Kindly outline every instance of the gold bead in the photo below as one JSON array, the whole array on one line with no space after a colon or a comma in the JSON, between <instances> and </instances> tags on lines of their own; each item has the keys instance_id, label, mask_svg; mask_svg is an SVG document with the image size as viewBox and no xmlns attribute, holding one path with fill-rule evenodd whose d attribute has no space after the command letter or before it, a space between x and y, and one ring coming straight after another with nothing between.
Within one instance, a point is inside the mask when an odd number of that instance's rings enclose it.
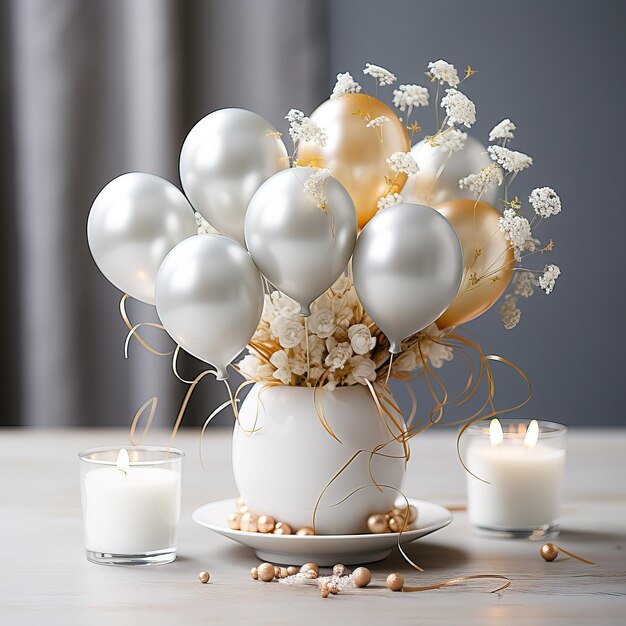
<instances>
[{"instance_id":1,"label":"gold bead","mask_svg":"<svg viewBox=\"0 0 626 626\"><path fill-rule=\"evenodd\" d=\"M238 507L237 511L242 515L250 511L249 507L247 505L243 505L239 507Z\"/></svg>"},{"instance_id":2,"label":"gold bead","mask_svg":"<svg viewBox=\"0 0 626 626\"><path fill-rule=\"evenodd\" d=\"M390 573L386 580L386 587L392 591L399 591L403 588L404 584L404 580L401 574L397 573Z\"/></svg>"},{"instance_id":3,"label":"gold bead","mask_svg":"<svg viewBox=\"0 0 626 626\"><path fill-rule=\"evenodd\" d=\"M256 567L257 570L258 578L264 582L268 582L272 581L275 577L275 570L273 565L269 563L263 563Z\"/></svg>"},{"instance_id":4,"label":"gold bead","mask_svg":"<svg viewBox=\"0 0 626 626\"><path fill-rule=\"evenodd\" d=\"M210 575L208 571L201 571L198 575L199 581L204 584L208 583L210 579Z\"/></svg>"},{"instance_id":5,"label":"gold bead","mask_svg":"<svg viewBox=\"0 0 626 626\"><path fill-rule=\"evenodd\" d=\"M315 534L312 528L308 527L303 527L299 529L298 529L295 534L301 536L308 536L313 535Z\"/></svg>"},{"instance_id":6,"label":"gold bead","mask_svg":"<svg viewBox=\"0 0 626 626\"><path fill-rule=\"evenodd\" d=\"M333 574L337 576L343 576L347 574L347 569L345 565L341 564L335 564L333 568Z\"/></svg>"},{"instance_id":7,"label":"gold bead","mask_svg":"<svg viewBox=\"0 0 626 626\"><path fill-rule=\"evenodd\" d=\"M289 576L288 569L284 567L281 567L280 570L280 578L285 578Z\"/></svg>"},{"instance_id":8,"label":"gold bead","mask_svg":"<svg viewBox=\"0 0 626 626\"><path fill-rule=\"evenodd\" d=\"M392 532L397 533L408 528L408 525L405 525L405 518L401 515L394 515L389 518L388 524L389 528Z\"/></svg>"},{"instance_id":9,"label":"gold bead","mask_svg":"<svg viewBox=\"0 0 626 626\"><path fill-rule=\"evenodd\" d=\"M317 571L313 569L309 569L305 571L305 577L308 579L314 579L318 578L318 572L315 572Z\"/></svg>"},{"instance_id":10,"label":"gold bead","mask_svg":"<svg viewBox=\"0 0 626 626\"><path fill-rule=\"evenodd\" d=\"M273 534L280 535L291 535L292 533L291 527L287 524L283 522L277 522L273 530Z\"/></svg>"},{"instance_id":11,"label":"gold bead","mask_svg":"<svg viewBox=\"0 0 626 626\"><path fill-rule=\"evenodd\" d=\"M289 566L287 569L288 575L291 576L296 574L300 571L298 567L294 566Z\"/></svg>"},{"instance_id":12,"label":"gold bead","mask_svg":"<svg viewBox=\"0 0 626 626\"><path fill-rule=\"evenodd\" d=\"M276 579L280 578L280 566L274 566L274 576Z\"/></svg>"},{"instance_id":13,"label":"gold bead","mask_svg":"<svg viewBox=\"0 0 626 626\"><path fill-rule=\"evenodd\" d=\"M235 502L236 506L237 511L238 510L245 505L245 501L244 500L241 496L237 498Z\"/></svg>"},{"instance_id":14,"label":"gold bead","mask_svg":"<svg viewBox=\"0 0 626 626\"><path fill-rule=\"evenodd\" d=\"M323 598L327 598L329 595L330 591L328 585L324 584L321 584L319 588L320 594Z\"/></svg>"},{"instance_id":15,"label":"gold bead","mask_svg":"<svg viewBox=\"0 0 626 626\"><path fill-rule=\"evenodd\" d=\"M228 515L228 525L230 529L236 530L240 530L240 526L241 514L239 513L232 513Z\"/></svg>"},{"instance_id":16,"label":"gold bead","mask_svg":"<svg viewBox=\"0 0 626 626\"><path fill-rule=\"evenodd\" d=\"M405 511L405 510L399 507L395 507L388 511L387 515L390 517L396 515L403 515Z\"/></svg>"},{"instance_id":17,"label":"gold bead","mask_svg":"<svg viewBox=\"0 0 626 626\"><path fill-rule=\"evenodd\" d=\"M329 588L330 593L335 595L339 593L339 589L338 586L334 585L330 585Z\"/></svg>"},{"instance_id":18,"label":"gold bead","mask_svg":"<svg viewBox=\"0 0 626 626\"><path fill-rule=\"evenodd\" d=\"M269 533L273 531L276 523L274 519L268 515L262 515L258 517L257 525L258 527L258 532L263 533Z\"/></svg>"},{"instance_id":19,"label":"gold bead","mask_svg":"<svg viewBox=\"0 0 626 626\"><path fill-rule=\"evenodd\" d=\"M540 549L540 554L544 560L549 562L554 561L557 557L559 552L558 548L555 544L551 543L547 543L542 545Z\"/></svg>"},{"instance_id":20,"label":"gold bead","mask_svg":"<svg viewBox=\"0 0 626 626\"><path fill-rule=\"evenodd\" d=\"M305 573L310 570L314 570L316 574L319 574L319 567L316 563L310 562L301 566L300 571L301 573Z\"/></svg>"},{"instance_id":21,"label":"gold bead","mask_svg":"<svg viewBox=\"0 0 626 626\"><path fill-rule=\"evenodd\" d=\"M379 513L368 516L367 525L371 533L377 533L375 534L385 533L389 531L388 520L387 515Z\"/></svg>"},{"instance_id":22,"label":"gold bead","mask_svg":"<svg viewBox=\"0 0 626 626\"><path fill-rule=\"evenodd\" d=\"M367 586L371 581L371 573L369 569L365 567L357 567L352 574L352 578L356 586L361 588Z\"/></svg>"},{"instance_id":23,"label":"gold bead","mask_svg":"<svg viewBox=\"0 0 626 626\"><path fill-rule=\"evenodd\" d=\"M254 580L258 580L259 577L258 572L256 567L252 567L250 571L251 578Z\"/></svg>"},{"instance_id":24,"label":"gold bead","mask_svg":"<svg viewBox=\"0 0 626 626\"><path fill-rule=\"evenodd\" d=\"M240 520L240 530L246 532L258 532L258 516L253 513L248 511L242 514Z\"/></svg>"}]
</instances>

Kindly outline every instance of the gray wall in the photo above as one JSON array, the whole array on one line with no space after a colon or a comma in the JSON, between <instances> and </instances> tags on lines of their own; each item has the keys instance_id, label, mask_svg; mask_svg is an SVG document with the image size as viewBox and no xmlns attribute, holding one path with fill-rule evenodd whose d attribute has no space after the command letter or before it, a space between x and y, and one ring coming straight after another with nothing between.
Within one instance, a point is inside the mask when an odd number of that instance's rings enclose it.
<instances>
[{"instance_id":1,"label":"gray wall","mask_svg":"<svg viewBox=\"0 0 626 626\"><path fill-rule=\"evenodd\" d=\"M368 61L394 70L401 82L424 82L423 70L428 61L443 58L463 69L468 63L480 72L462 87L477 104L478 120L471 133L484 141L491 126L509 116L519 127L513 147L530 153L536 164L518 177L513 193L526 194L536 186L551 185L561 194L564 211L547 223L544 233L558 242L551 258L563 271L553 295L538 294L525 304L519 327L505 332L494 309L468 326L487 350L510 358L530 376L535 391L530 405L518 413L573 424L605 425L626 423L622 392L625 346L621 325L625 302L623 291L623 236L626 226L624 203L624 80L626 4L622 0L584 1L422 0L418 1L345 0L331 2L329 85L338 71L350 71L356 76ZM503 372L497 387L498 405L515 403L525 392L517 380Z\"/></svg>"}]
</instances>

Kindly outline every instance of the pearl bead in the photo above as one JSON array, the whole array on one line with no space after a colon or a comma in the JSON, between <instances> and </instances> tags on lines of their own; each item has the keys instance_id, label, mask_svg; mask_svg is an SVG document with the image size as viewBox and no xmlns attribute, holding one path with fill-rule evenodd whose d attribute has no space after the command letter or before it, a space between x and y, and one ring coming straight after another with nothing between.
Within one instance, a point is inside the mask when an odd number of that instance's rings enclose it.
<instances>
[{"instance_id":1,"label":"pearl bead","mask_svg":"<svg viewBox=\"0 0 626 626\"><path fill-rule=\"evenodd\" d=\"M403 588L404 584L404 580L401 574L397 573L390 573L386 580L386 587L392 591L399 591Z\"/></svg>"},{"instance_id":2,"label":"pearl bead","mask_svg":"<svg viewBox=\"0 0 626 626\"><path fill-rule=\"evenodd\" d=\"M297 574L300 571L298 567L294 566L289 566L287 569L289 577L290 576Z\"/></svg>"},{"instance_id":3,"label":"pearl bead","mask_svg":"<svg viewBox=\"0 0 626 626\"><path fill-rule=\"evenodd\" d=\"M342 564L335 564L333 568L333 574L337 576L342 576L346 575L347 571L347 568Z\"/></svg>"},{"instance_id":4,"label":"pearl bead","mask_svg":"<svg viewBox=\"0 0 626 626\"><path fill-rule=\"evenodd\" d=\"M558 548L555 544L551 543L547 543L542 545L540 549L540 553L543 559L549 562L554 561L557 557L559 552Z\"/></svg>"},{"instance_id":5,"label":"pearl bead","mask_svg":"<svg viewBox=\"0 0 626 626\"><path fill-rule=\"evenodd\" d=\"M248 511L242 514L240 520L240 530L246 532L258 532L258 516L253 513Z\"/></svg>"},{"instance_id":6,"label":"pearl bead","mask_svg":"<svg viewBox=\"0 0 626 626\"><path fill-rule=\"evenodd\" d=\"M295 534L301 536L308 536L313 535L315 534L312 528L308 527L303 527L299 529L298 529Z\"/></svg>"},{"instance_id":7,"label":"pearl bead","mask_svg":"<svg viewBox=\"0 0 626 626\"><path fill-rule=\"evenodd\" d=\"M371 573L369 569L365 567L357 567L352 574L352 578L356 586L361 588L367 586L371 581Z\"/></svg>"},{"instance_id":8,"label":"pearl bead","mask_svg":"<svg viewBox=\"0 0 626 626\"><path fill-rule=\"evenodd\" d=\"M280 566L274 566L274 576L276 579L280 578L280 570L281 570Z\"/></svg>"},{"instance_id":9,"label":"pearl bead","mask_svg":"<svg viewBox=\"0 0 626 626\"><path fill-rule=\"evenodd\" d=\"M245 502L243 498L242 497L238 497L235 502L236 506L237 511L238 510L245 505Z\"/></svg>"},{"instance_id":10,"label":"pearl bead","mask_svg":"<svg viewBox=\"0 0 626 626\"><path fill-rule=\"evenodd\" d=\"M198 576L200 582L204 584L208 583L210 579L210 575L208 571L201 571Z\"/></svg>"},{"instance_id":11,"label":"pearl bead","mask_svg":"<svg viewBox=\"0 0 626 626\"><path fill-rule=\"evenodd\" d=\"M263 563L256 567L257 570L258 578L264 582L268 582L272 581L275 577L275 570L273 565L269 563Z\"/></svg>"},{"instance_id":12,"label":"pearl bead","mask_svg":"<svg viewBox=\"0 0 626 626\"><path fill-rule=\"evenodd\" d=\"M388 519L386 515L381 513L370 515L367 521L367 526L371 533L375 533L379 534L388 532L389 529L388 524Z\"/></svg>"},{"instance_id":13,"label":"pearl bead","mask_svg":"<svg viewBox=\"0 0 626 626\"><path fill-rule=\"evenodd\" d=\"M258 519L257 524L258 528L258 532L263 533L269 533L273 531L276 524L274 518L268 515L261 515Z\"/></svg>"},{"instance_id":14,"label":"pearl bead","mask_svg":"<svg viewBox=\"0 0 626 626\"><path fill-rule=\"evenodd\" d=\"M327 598L328 597L330 592L329 589L328 585L324 584L319 587L320 594L323 598Z\"/></svg>"},{"instance_id":15,"label":"pearl bead","mask_svg":"<svg viewBox=\"0 0 626 626\"><path fill-rule=\"evenodd\" d=\"M319 574L319 567L316 563L310 562L301 566L300 571L301 573L305 573L309 570L313 570L317 574Z\"/></svg>"},{"instance_id":16,"label":"pearl bead","mask_svg":"<svg viewBox=\"0 0 626 626\"><path fill-rule=\"evenodd\" d=\"M415 522L417 518L417 512L418 514L417 508L413 505L409 505L408 525ZM403 506L396 507L389 512L390 515L399 515L404 519L406 515L406 506L402 505Z\"/></svg>"},{"instance_id":17,"label":"pearl bead","mask_svg":"<svg viewBox=\"0 0 626 626\"><path fill-rule=\"evenodd\" d=\"M417 508L413 505L409 505L409 517L408 521L411 525L412 524L417 521L418 512Z\"/></svg>"},{"instance_id":18,"label":"pearl bead","mask_svg":"<svg viewBox=\"0 0 626 626\"><path fill-rule=\"evenodd\" d=\"M251 578L254 580L258 580L259 577L258 572L256 567L252 567L250 571Z\"/></svg>"},{"instance_id":19,"label":"pearl bead","mask_svg":"<svg viewBox=\"0 0 626 626\"><path fill-rule=\"evenodd\" d=\"M230 529L236 530L240 530L240 526L241 514L239 513L232 513L228 515L228 525Z\"/></svg>"},{"instance_id":20,"label":"pearl bead","mask_svg":"<svg viewBox=\"0 0 626 626\"><path fill-rule=\"evenodd\" d=\"M291 535L292 531L291 527L287 524L283 522L277 522L273 530L273 534L280 535Z\"/></svg>"},{"instance_id":21,"label":"pearl bead","mask_svg":"<svg viewBox=\"0 0 626 626\"><path fill-rule=\"evenodd\" d=\"M249 512L250 509L249 508L247 505L243 505L238 508L238 512L241 514L243 514Z\"/></svg>"},{"instance_id":22,"label":"pearl bead","mask_svg":"<svg viewBox=\"0 0 626 626\"><path fill-rule=\"evenodd\" d=\"M405 524L405 518L401 515L395 515L390 517L388 523L389 529L393 532L397 533L402 530L406 530L407 526Z\"/></svg>"}]
</instances>

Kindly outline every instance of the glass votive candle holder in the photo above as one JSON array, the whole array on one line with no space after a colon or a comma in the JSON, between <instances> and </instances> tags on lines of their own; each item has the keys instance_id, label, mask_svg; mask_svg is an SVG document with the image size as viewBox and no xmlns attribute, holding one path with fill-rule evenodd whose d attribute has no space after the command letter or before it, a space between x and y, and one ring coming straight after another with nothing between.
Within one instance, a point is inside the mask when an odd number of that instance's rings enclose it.
<instances>
[{"instance_id":1,"label":"glass votive candle holder","mask_svg":"<svg viewBox=\"0 0 626 626\"><path fill-rule=\"evenodd\" d=\"M558 534L560 509L565 461L565 439L567 428L560 424L534 420L494 419L490 421L478 422L467 429L467 446L465 456L465 464L471 473L467 473L468 512L470 523L479 530L505 537L540 539Z\"/></svg>"},{"instance_id":2,"label":"glass votive candle holder","mask_svg":"<svg viewBox=\"0 0 626 626\"><path fill-rule=\"evenodd\" d=\"M79 454L84 537L87 560L95 563L110 565L152 565L169 563L176 558L176 538L181 506L181 483L183 451L168 447L145 446L129 448L107 447L90 449Z\"/></svg>"}]
</instances>

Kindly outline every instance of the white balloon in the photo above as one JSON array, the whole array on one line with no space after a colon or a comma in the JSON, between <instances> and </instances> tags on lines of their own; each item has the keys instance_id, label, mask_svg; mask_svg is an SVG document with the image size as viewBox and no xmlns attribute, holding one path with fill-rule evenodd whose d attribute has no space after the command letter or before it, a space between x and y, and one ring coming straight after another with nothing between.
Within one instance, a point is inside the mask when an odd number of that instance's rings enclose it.
<instances>
[{"instance_id":1,"label":"white balloon","mask_svg":"<svg viewBox=\"0 0 626 626\"><path fill-rule=\"evenodd\" d=\"M235 108L227 108L213 112L202 119L190 131L183 144L180 157L180 175L183 188L192 205L217 230L244 246L244 217L250 199L263 182L278 171L290 167L286 148L272 125L262 117L248 110Z\"/></svg>"},{"instance_id":2,"label":"white balloon","mask_svg":"<svg viewBox=\"0 0 626 626\"><path fill-rule=\"evenodd\" d=\"M431 324L447 309L457 295L463 274L463 255L460 241L452 225L438 211L426 206L403 203L382 210L374 216L361 232L354 252L352 268L355 289L364 308L390 341L390 353L395 354L401 351L401 341Z\"/></svg>"},{"instance_id":3,"label":"white balloon","mask_svg":"<svg viewBox=\"0 0 626 626\"><path fill-rule=\"evenodd\" d=\"M222 235L204 234L189 238L179 244L167 255L158 272L156 282L156 306L158 315L166 330L178 345L194 356L215 366L220 380L228 378L227 367L243 349L254 334L261 317L264 301L264 294L260 274L247 251L230 239Z\"/></svg>"},{"instance_id":4,"label":"white balloon","mask_svg":"<svg viewBox=\"0 0 626 626\"><path fill-rule=\"evenodd\" d=\"M253 260L271 284L301 305L301 315L306 316L310 314L310 304L333 284L345 269L355 246L357 231L357 219L354 205L347 191L339 181L331 177L321 183L321 192L325 197L325 209L321 208L309 191L305 190L305 184L316 171L307 167L296 167L275 174L262 185L253 197L248 207L245 222L245 240Z\"/></svg>"},{"instance_id":5,"label":"white balloon","mask_svg":"<svg viewBox=\"0 0 626 626\"><path fill-rule=\"evenodd\" d=\"M463 149L450 155L441 151L440 147L432 147L427 140L423 140L414 145L411 151L419 167L419 172L408 179L401 192L403 198L405 202L417 203L434 206L452 199L475 198L475 194L471 190L459 188L459 180L470 174L478 174L483 167L491 167L494 163L490 158L485 147L477 140L468 134ZM481 200L492 205L496 202L498 195L498 187L486 190L481 196ZM441 174L437 178L437 173L443 167Z\"/></svg>"},{"instance_id":6,"label":"white balloon","mask_svg":"<svg viewBox=\"0 0 626 626\"><path fill-rule=\"evenodd\" d=\"M167 180L151 174L135 172L125 174L113 180L104 187L94 201L89 214L87 228L88 243L95 262L106 278L120 290L145 303L154 304L154 283L159 266L171 249L182 240L197 234L197 227L192 207L180 190Z\"/></svg>"}]
</instances>

